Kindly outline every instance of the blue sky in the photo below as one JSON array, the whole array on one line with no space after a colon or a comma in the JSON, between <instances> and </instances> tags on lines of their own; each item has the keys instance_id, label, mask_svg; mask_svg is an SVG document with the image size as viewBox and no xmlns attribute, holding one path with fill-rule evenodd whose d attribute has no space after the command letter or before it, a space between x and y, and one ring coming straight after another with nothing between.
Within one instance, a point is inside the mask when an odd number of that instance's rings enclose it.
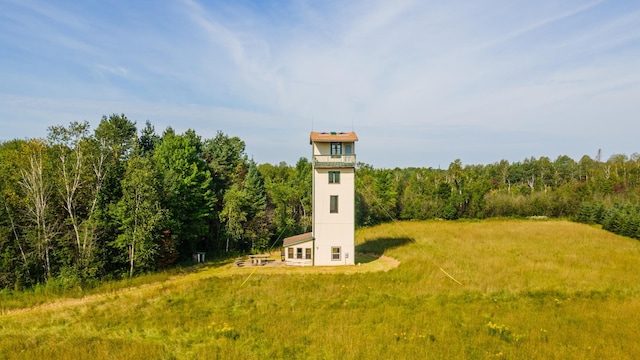
<instances>
[{"instance_id":1,"label":"blue sky","mask_svg":"<svg viewBox=\"0 0 640 360\"><path fill-rule=\"evenodd\" d=\"M213 138L218 130L246 141L248 154L259 163L294 162L310 153L309 131L356 131L360 139L356 147L359 160L380 168L417 166L446 168L457 158L464 164L489 164L500 160L519 161L531 157L568 155L578 161L583 155L595 156L600 148L604 159L618 153L629 155L640 151L640 3L633 1L426 1L194 1L60 1L0 0L0 140L46 136L48 126L87 120L95 127L103 115L123 112L141 128L148 119L160 134L169 125L179 132L191 128L204 138Z\"/></svg>"}]
</instances>

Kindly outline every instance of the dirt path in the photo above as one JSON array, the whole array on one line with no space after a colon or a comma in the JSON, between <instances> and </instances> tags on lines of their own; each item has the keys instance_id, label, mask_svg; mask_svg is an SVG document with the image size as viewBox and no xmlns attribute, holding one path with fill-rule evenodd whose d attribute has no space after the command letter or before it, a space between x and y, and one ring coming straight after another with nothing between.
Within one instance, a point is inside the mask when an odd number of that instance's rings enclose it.
<instances>
[{"instance_id":1,"label":"dirt path","mask_svg":"<svg viewBox=\"0 0 640 360\"><path fill-rule=\"evenodd\" d=\"M167 280L120 289L110 292L86 295L80 298L63 298L29 307L16 309L7 310L0 313L0 317L4 316L8 316L21 314L39 310L43 310L60 309L68 307L72 307L85 305L97 302L106 299L114 299L124 295L137 292L148 289L154 289L172 282L171 277Z\"/></svg>"},{"instance_id":2,"label":"dirt path","mask_svg":"<svg viewBox=\"0 0 640 360\"><path fill-rule=\"evenodd\" d=\"M383 255L375 260L365 264L345 267L289 267L285 266L267 267L251 267L237 268L233 264L220 267L202 268L190 273L172 276L165 280L121 289L109 292L87 295L80 298L63 298L30 307L0 311L0 318L8 316L23 314L40 310L48 310L87 305L104 300L115 299L122 296L133 295L139 292L156 289L183 281L194 280L200 280L217 277L222 277L259 272L265 274L300 273L317 274L345 273L347 274L386 271L399 267L400 262L396 259Z\"/></svg>"},{"instance_id":3,"label":"dirt path","mask_svg":"<svg viewBox=\"0 0 640 360\"><path fill-rule=\"evenodd\" d=\"M379 259L387 263L392 267L387 270L393 269L391 268L396 268L400 265L400 261L394 258L383 255L379 257L381 258Z\"/></svg>"}]
</instances>

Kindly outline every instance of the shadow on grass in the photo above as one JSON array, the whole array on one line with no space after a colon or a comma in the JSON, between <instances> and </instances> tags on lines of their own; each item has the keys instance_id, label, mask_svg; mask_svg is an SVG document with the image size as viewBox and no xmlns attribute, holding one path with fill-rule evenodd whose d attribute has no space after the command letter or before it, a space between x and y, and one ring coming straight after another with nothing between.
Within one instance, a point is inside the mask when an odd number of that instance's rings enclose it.
<instances>
[{"instance_id":1,"label":"shadow on grass","mask_svg":"<svg viewBox=\"0 0 640 360\"><path fill-rule=\"evenodd\" d=\"M195 263L191 262L187 268L191 270L197 270L214 268L218 268L226 266L234 262L238 258L243 256L238 254L234 254L230 255L215 257L208 259L204 262L200 263Z\"/></svg>"},{"instance_id":2,"label":"shadow on grass","mask_svg":"<svg viewBox=\"0 0 640 360\"><path fill-rule=\"evenodd\" d=\"M409 244L415 243L414 239L407 237L401 237L397 238L378 238L366 240L363 243L359 244L355 247L356 255L356 262L365 263L373 261L377 259L387 251L387 250L397 248Z\"/></svg>"}]
</instances>

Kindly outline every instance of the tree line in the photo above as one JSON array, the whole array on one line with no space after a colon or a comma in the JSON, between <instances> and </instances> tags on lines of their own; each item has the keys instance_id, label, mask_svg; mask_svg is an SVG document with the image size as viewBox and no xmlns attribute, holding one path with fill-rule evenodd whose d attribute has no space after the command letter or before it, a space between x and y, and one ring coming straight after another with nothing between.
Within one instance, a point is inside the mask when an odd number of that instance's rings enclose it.
<instances>
[{"instance_id":1,"label":"tree line","mask_svg":"<svg viewBox=\"0 0 640 360\"><path fill-rule=\"evenodd\" d=\"M356 179L356 222L360 225L372 225L392 219L409 220L440 219L450 220L461 219L482 219L496 217L536 217L565 218L589 224L600 224L606 230L640 240L640 153L630 155L615 154L605 161L585 155L578 162L563 154L553 160L547 157L531 158L511 163L505 160L486 165L465 165L458 159L451 163L447 169L417 168L375 169L367 164L359 164Z\"/></svg>"},{"instance_id":2,"label":"tree line","mask_svg":"<svg viewBox=\"0 0 640 360\"><path fill-rule=\"evenodd\" d=\"M640 181L640 153L630 156L616 154L606 161L595 160L585 155L577 162L564 154L552 160L547 157L531 158L511 163L505 160L486 165L463 165L459 159L451 163L447 169L420 168L392 169L374 169L370 166L361 164L356 178L359 200L361 205L357 207L360 224L375 224L390 218L407 220L439 218L443 219L540 216L574 218L578 215L581 205L586 202L598 203L607 208L615 204L638 204Z\"/></svg>"},{"instance_id":3,"label":"tree line","mask_svg":"<svg viewBox=\"0 0 640 360\"><path fill-rule=\"evenodd\" d=\"M203 139L191 129L179 135L169 126L160 136L149 122L140 130L124 114L102 117L96 129L92 131L88 123L73 122L66 126L51 126L45 139L10 140L0 144L0 288L21 287L53 281L72 283L111 277L132 276L136 273L164 268L181 261L187 261L197 252L210 253L261 251L269 247L277 235L281 236L309 230L311 164L302 158L295 169L285 166L258 165L246 155L243 140L218 132L213 139Z\"/></svg>"},{"instance_id":4,"label":"tree line","mask_svg":"<svg viewBox=\"0 0 640 360\"><path fill-rule=\"evenodd\" d=\"M159 135L149 121L141 130L122 113L102 118L94 131L86 121L48 128L46 139L11 140L0 144L0 288L20 288L48 282L69 283L134 275L141 272L165 268L182 261L189 261L195 252L211 254L258 252L279 246L284 237L311 230L311 163L303 157L295 164L256 164L245 152L245 144L241 139L218 132L214 138L204 140L191 129L179 135L170 126ZM397 219L405 220L543 216L571 218L579 221L602 224L604 228L637 238L639 219L640 154L613 156L605 161L584 156L577 162L567 156L532 158L512 163L505 160L487 165L463 165L460 160L453 161L447 169L419 168L378 169L363 163L357 164L356 187L356 226L367 226Z\"/></svg>"}]
</instances>

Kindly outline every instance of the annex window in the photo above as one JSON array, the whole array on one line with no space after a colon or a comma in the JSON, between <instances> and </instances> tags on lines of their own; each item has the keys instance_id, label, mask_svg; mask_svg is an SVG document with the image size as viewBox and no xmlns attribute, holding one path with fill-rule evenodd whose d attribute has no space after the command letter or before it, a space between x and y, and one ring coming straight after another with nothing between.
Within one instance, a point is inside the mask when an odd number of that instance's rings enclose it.
<instances>
[{"instance_id":1,"label":"annex window","mask_svg":"<svg viewBox=\"0 0 640 360\"><path fill-rule=\"evenodd\" d=\"M336 195L331 195L330 198L330 213L338 213L338 196Z\"/></svg>"},{"instance_id":2,"label":"annex window","mask_svg":"<svg viewBox=\"0 0 640 360\"><path fill-rule=\"evenodd\" d=\"M311 248L306 248L305 251L305 259L311 259Z\"/></svg>"},{"instance_id":3,"label":"annex window","mask_svg":"<svg viewBox=\"0 0 640 360\"><path fill-rule=\"evenodd\" d=\"M330 151L332 156L341 156L342 154L342 143L336 142L332 142L330 146Z\"/></svg>"},{"instance_id":4,"label":"annex window","mask_svg":"<svg viewBox=\"0 0 640 360\"><path fill-rule=\"evenodd\" d=\"M296 248L296 257L297 259L301 259L303 258L302 254L303 254L302 250L304 249L300 248Z\"/></svg>"},{"instance_id":5,"label":"annex window","mask_svg":"<svg viewBox=\"0 0 640 360\"><path fill-rule=\"evenodd\" d=\"M331 260L333 261L337 261L341 260L341 248L339 247L331 247Z\"/></svg>"},{"instance_id":6,"label":"annex window","mask_svg":"<svg viewBox=\"0 0 640 360\"><path fill-rule=\"evenodd\" d=\"M340 171L329 171L329 184L339 184L340 182Z\"/></svg>"},{"instance_id":7,"label":"annex window","mask_svg":"<svg viewBox=\"0 0 640 360\"><path fill-rule=\"evenodd\" d=\"M288 258L290 258L290 259L294 258L294 249L291 247L290 247L286 250L288 250Z\"/></svg>"}]
</instances>

